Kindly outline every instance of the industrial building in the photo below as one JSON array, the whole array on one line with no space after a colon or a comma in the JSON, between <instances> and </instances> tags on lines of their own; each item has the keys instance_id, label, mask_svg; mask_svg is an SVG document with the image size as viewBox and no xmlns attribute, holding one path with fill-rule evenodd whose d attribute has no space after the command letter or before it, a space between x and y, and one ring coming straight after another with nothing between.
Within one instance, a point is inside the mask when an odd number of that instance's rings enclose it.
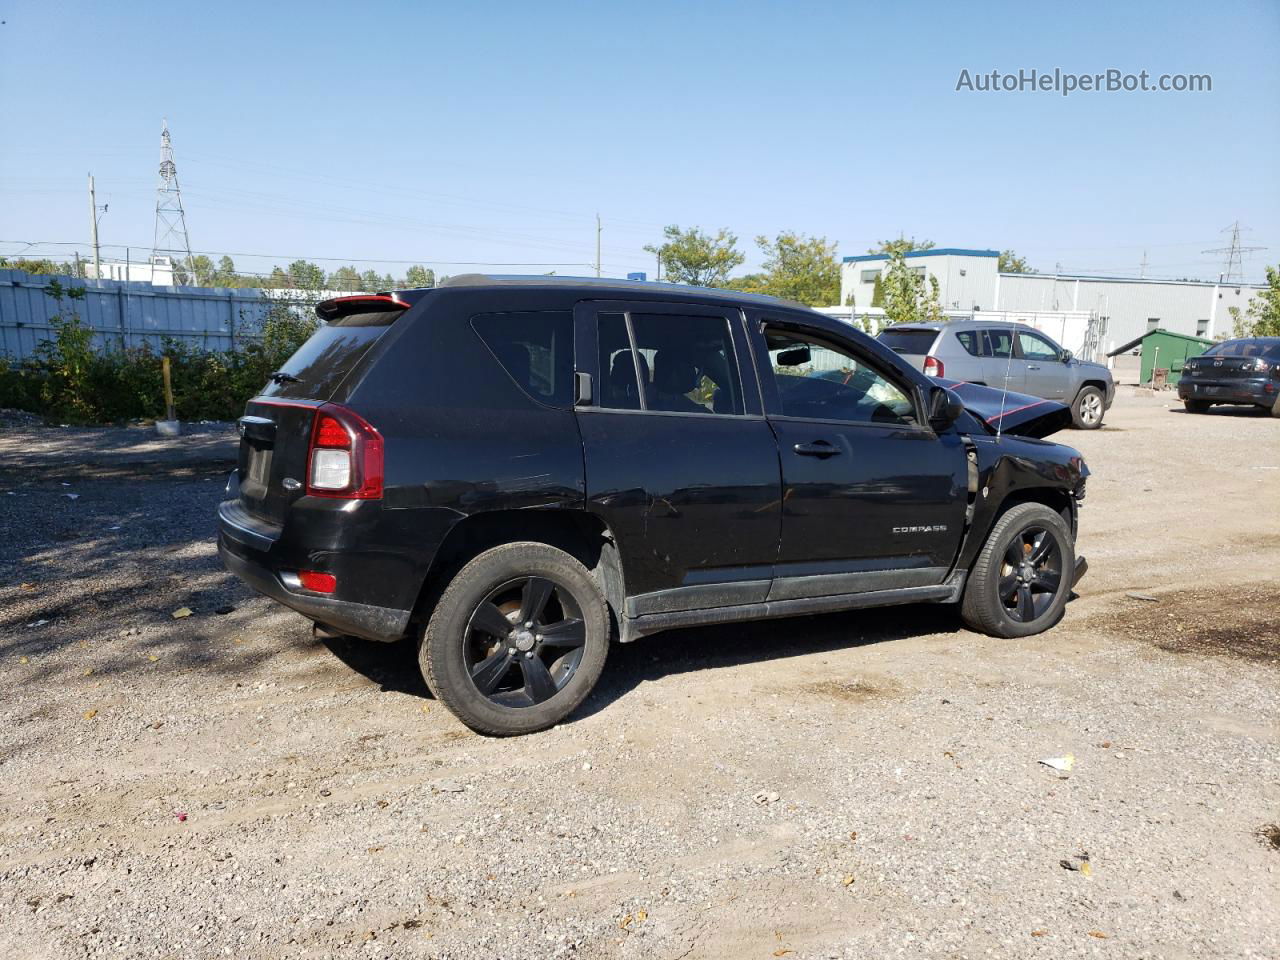
<instances>
[{"instance_id":1,"label":"industrial building","mask_svg":"<svg viewBox=\"0 0 1280 960\"><path fill-rule=\"evenodd\" d=\"M1264 286L1257 284L1036 273L1003 273L998 270L998 250L938 248L905 253L907 266L938 281L940 301L946 313L955 316L989 315L992 319L1024 321L1043 330L1080 355L1100 358L1117 347L1157 328L1210 339L1230 336L1232 328L1231 307L1245 311L1250 301ZM844 257L841 290L842 310L824 311L849 316L849 304L857 316L880 314L872 308L876 280L887 267L889 258L883 254Z\"/></svg>"}]
</instances>

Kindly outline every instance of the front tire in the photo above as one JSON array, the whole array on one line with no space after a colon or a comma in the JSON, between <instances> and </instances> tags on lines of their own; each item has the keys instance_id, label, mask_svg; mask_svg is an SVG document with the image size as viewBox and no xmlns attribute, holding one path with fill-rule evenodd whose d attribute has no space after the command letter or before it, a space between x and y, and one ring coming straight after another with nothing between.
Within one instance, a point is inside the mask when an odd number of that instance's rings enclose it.
<instances>
[{"instance_id":1,"label":"front tire","mask_svg":"<svg viewBox=\"0 0 1280 960\"><path fill-rule=\"evenodd\" d=\"M1209 402L1204 400L1185 399L1184 402L1184 407L1187 412L1191 414L1204 414L1208 412L1211 406Z\"/></svg>"},{"instance_id":2,"label":"front tire","mask_svg":"<svg viewBox=\"0 0 1280 960\"><path fill-rule=\"evenodd\" d=\"M1092 386L1086 386L1081 389L1071 407L1073 422L1078 429L1096 429L1101 428L1105 411L1104 395L1099 388Z\"/></svg>"},{"instance_id":3,"label":"front tire","mask_svg":"<svg viewBox=\"0 0 1280 960\"><path fill-rule=\"evenodd\" d=\"M454 576L433 611L419 650L420 667L432 693L467 726L482 734L501 736L525 734L549 728L574 711L590 693L601 674L608 651L610 623L605 601L589 571L570 554L545 544L524 542L502 545L477 555Z\"/></svg>"},{"instance_id":4,"label":"front tire","mask_svg":"<svg viewBox=\"0 0 1280 960\"><path fill-rule=\"evenodd\" d=\"M1046 631L1060 620L1071 590L1075 567L1074 543L1068 525L1057 512L1040 503L1023 503L1011 508L998 519L975 563L966 584L961 609L963 621L973 629L993 636L1005 638L1024 637Z\"/></svg>"}]
</instances>

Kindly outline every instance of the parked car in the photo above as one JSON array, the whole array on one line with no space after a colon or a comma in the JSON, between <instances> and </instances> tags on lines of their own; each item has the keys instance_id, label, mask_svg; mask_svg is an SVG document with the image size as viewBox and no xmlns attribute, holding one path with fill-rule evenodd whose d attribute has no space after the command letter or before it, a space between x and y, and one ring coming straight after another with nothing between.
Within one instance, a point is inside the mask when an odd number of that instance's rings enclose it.
<instances>
[{"instance_id":1,"label":"parked car","mask_svg":"<svg viewBox=\"0 0 1280 960\"><path fill-rule=\"evenodd\" d=\"M926 324L898 324L881 331L878 339L925 374L1002 388L1065 403L1071 408L1074 425L1081 429L1098 429L1114 398L1114 382L1110 371L1103 365L1077 359L1048 336L1024 324L975 319Z\"/></svg>"},{"instance_id":2,"label":"parked car","mask_svg":"<svg viewBox=\"0 0 1280 960\"><path fill-rule=\"evenodd\" d=\"M1280 337L1253 337L1233 339L1217 343L1200 355L1186 360L1178 386L1178 394L1188 413L1206 413L1213 404L1257 405L1280 418Z\"/></svg>"},{"instance_id":3,"label":"parked car","mask_svg":"<svg viewBox=\"0 0 1280 960\"><path fill-rule=\"evenodd\" d=\"M958 603L966 624L994 636L1024 637L1053 627L1086 564L1075 553L1077 513L1089 471L1076 450L1041 439L1071 420L1063 404L928 378L875 340L797 304L756 296L653 283L471 276L432 289L330 299L316 309L325 323L247 406L237 467L218 512L220 552L226 567L255 589L310 617L324 631L386 641L417 637L423 674L432 692L467 725L486 734L516 734L550 727L579 706L601 675L609 645L678 627L916 602Z\"/></svg>"}]
</instances>

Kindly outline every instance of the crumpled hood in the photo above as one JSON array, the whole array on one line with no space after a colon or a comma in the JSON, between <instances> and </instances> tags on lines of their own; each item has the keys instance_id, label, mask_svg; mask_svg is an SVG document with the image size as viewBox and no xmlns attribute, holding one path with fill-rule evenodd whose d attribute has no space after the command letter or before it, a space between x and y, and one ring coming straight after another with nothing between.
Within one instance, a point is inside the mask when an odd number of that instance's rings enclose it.
<instances>
[{"instance_id":1,"label":"crumpled hood","mask_svg":"<svg viewBox=\"0 0 1280 960\"><path fill-rule=\"evenodd\" d=\"M955 393L963 402L967 410L994 431L1034 438L1044 438L1072 424L1071 408L1059 402L971 383L954 381L943 378L931 378Z\"/></svg>"}]
</instances>

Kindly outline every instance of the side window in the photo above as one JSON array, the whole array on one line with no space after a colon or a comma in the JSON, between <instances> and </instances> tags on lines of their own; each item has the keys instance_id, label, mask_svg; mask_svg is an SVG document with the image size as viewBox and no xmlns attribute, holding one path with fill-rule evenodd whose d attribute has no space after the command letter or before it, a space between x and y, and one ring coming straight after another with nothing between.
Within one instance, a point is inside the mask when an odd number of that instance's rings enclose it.
<instances>
[{"instance_id":1,"label":"side window","mask_svg":"<svg viewBox=\"0 0 1280 960\"><path fill-rule=\"evenodd\" d=\"M1021 331L1018 335L1019 341L1019 347L1022 357L1029 360L1056 360L1058 356L1058 350L1041 336Z\"/></svg>"},{"instance_id":2,"label":"side window","mask_svg":"<svg viewBox=\"0 0 1280 960\"><path fill-rule=\"evenodd\" d=\"M983 354L983 345L982 338L979 331L975 330L958 331L955 335L957 339L963 347L970 355L979 356Z\"/></svg>"},{"instance_id":3,"label":"side window","mask_svg":"<svg viewBox=\"0 0 1280 960\"><path fill-rule=\"evenodd\" d=\"M913 405L908 393L857 356L837 346L790 331L766 327L765 337L782 411L784 416L894 425L908 425L917 423Z\"/></svg>"},{"instance_id":4,"label":"side window","mask_svg":"<svg viewBox=\"0 0 1280 960\"><path fill-rule=\"evenodd\" d=\"M649 377L644 396L645 409L653 411L718 414L741 414L743 410L742 394L728 322L725 317L632 313L631 321L640 371Z\"/></svg>"},{"instance_id":5,"label":"side window","mask_svg":"<svg viewBox=\"0 0 1280 960\"><path fill-rule=\"evenodd\" d=\"M556 406L570 406L572 402L574 345L572 313L567 311L531 311L484 314L473 316L472 327L512 379L533 399Z\"/></svg>"},{"instance_id":6,"label":"side window","mask_svg":"<svg viewBox=\"0 0 1280 960\"><path fill-rule=\"evenodd\" d=\"M993 328L986 331L989 352L989 356L1006 359L1011 357L1012 335L1010 330L1006 329Z\"/></svg>"},{"instance_id":7,"label":"side window","mask_svg":"<svg viewBox=\"0 0 1280 960\"><path fill-rule=\"evenodd\" d=\"M641 394L642 384L646 390L651 379L647 361L642 357L638 374L627 330L625 314L620 313L601 313L598 318L599 367L601 380L600 395L600 405L605 408L629 410L642 410Z\"/></svg>"}]
</instances>

